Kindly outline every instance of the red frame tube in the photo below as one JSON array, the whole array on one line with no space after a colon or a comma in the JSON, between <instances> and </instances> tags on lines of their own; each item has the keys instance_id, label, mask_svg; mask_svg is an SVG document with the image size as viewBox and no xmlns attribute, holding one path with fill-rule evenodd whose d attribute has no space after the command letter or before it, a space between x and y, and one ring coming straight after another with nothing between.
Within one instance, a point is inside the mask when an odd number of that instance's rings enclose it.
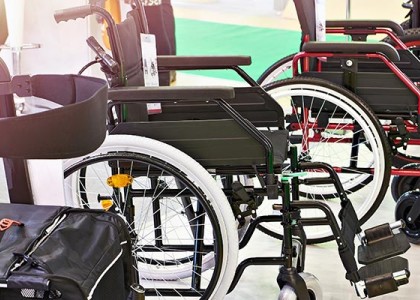
<instances>
[{"instance_id":1,"label":"red frame tube","mask_svg":"<svg viewBox=\"0 0 420 300\"><path fill-rule=\"evenodd\" d=\"M350 35L354 34L365 35L386 34L388 36L393 40L396 45L397 50L398 49L402 49L407 50L408 48L392 30L386 29L385 28L369 30L367 29L357 29L335 28L327 28L326 31L327 34L343 34Z\"/></svg>"}]
</instances>

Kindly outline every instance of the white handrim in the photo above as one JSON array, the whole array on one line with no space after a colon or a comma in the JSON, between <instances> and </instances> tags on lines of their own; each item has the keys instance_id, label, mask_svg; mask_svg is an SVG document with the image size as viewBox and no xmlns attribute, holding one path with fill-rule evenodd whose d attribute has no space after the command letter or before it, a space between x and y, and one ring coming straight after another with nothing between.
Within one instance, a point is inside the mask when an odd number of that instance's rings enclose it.
<instances>
[{"instance_id":1,"label":"white handrim","mask_svg":"<svg viewBox=\"0 0 420 300\"><path fill-rule=\"evenodd\" d=\"M211 176L204 168L191 158L177 149L158 141L142 137L125 135L113 135L107 137L103 144L94 152L86 157L107 153L113 151L122 151L146 154L160 159L169 163L175 166L189 177L192 182L196 183L200 187L204 194L210 197L209 201L213 208L220 224L220 228L223 242L223 263L219 279L210 299L223 299L229 288L236 270L238 251L238 239L234 217L230 210L225 208L230 206L225 195ZM70 159L64 162L64 169L66 169L83 159L83 156L78 158ZM66 199L72 193L66 183L65 190ZM72 179L67 178L67 182ZM191 269L187 271L190 273Z\"/></svg>"},{"instance_id":2,"label":"white handrim","mask_svg":"<svg viewBox=\"0 0 420 300\"><path fill-rule=\"evenodd\" d=\"M268 75L266 77L262 82L262 83L259 85L264 86L277 80L277 77L281 74L292 68L292 58L291 60L286 62L287 63L282 64L279 66L273 71Z\"/></svg>"}]
</instances>

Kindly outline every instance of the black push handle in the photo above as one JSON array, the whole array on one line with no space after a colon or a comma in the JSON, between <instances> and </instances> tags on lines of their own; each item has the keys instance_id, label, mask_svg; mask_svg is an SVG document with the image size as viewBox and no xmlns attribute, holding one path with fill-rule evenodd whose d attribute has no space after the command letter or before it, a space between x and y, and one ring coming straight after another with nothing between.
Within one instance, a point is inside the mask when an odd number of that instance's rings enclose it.
<instances>
[{"instance_id":1,"label":"black push handle","mask_svg":"<svg viewBox=\"0 0 420 300\"><path fill-rule=\"evenodd\" d=\"M78 18L84 18L88 16L93 14L94 12L91 5L83 5L85 6L80 6L71 8L63 9L55 11L54 16L55 19L57 23L64 21L67 21L72 19L75 20Z\"/></svg>"}]
</instances>

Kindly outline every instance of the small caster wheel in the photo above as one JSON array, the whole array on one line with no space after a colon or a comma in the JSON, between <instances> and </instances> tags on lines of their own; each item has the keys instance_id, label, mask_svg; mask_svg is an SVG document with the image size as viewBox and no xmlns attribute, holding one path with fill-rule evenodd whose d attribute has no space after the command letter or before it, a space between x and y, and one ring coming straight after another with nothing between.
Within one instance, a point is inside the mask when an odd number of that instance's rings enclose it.
<instances>
[{"instance_id":1,"label":"small caster wheel","mask_svg":"<svg viewBox=\"0 0 420 300\"><path fill-rule=\"evenodd\" d=\"M322 290L318 279L313 275L309 273L306 273L303 272L298 274L303 278L305 282L309 292L310 300L319 300L323 299L322 296ZM293 288L290 286L286 284L281 290L279 295L278 300L297 300L297 296Z\"/></svg>"},{"instance_id":2,"label":"small caster wheel","mask_svg":"<svg viewBox=\"0 0 420 300\"><path fill-rule=\"evenodd\" d=\"M420 193L419 189L414 191L409 191L403 194L399 199L396 205L395 212L395 216L396 220L401 220L401 219L405 222L405 226L402 230L406 235L410 243L416 244L420 244Z\"/></svg>"},{"instance_id":3,"label":"small caster wheel","mask_svg":"<svg viewBox=\"0 0 420 300\"><path fill-rule=\"evenodd\" d=\"M398 200L405 192L413 190L418 189L420 188L420 177L410 176L395 176L392 181L391 184L391 193L395 201L397 202ZM420 163L412 163L404 166L400 169L420 169Z\"/></svg>"}]
</instances>

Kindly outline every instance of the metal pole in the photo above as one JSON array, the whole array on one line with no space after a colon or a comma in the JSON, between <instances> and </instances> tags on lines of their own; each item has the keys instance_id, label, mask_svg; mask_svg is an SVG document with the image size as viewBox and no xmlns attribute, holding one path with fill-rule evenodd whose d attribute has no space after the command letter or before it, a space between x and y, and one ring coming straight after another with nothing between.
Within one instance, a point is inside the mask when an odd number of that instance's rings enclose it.
<instances>
[{"instance_id":1,"label":"metal pole","mask_svg":"<svg viewBox=\"0 0 420 300\"><path fill-rule=\"evenodd\" d=\"M15 159L3 158L4 165L10 201L12 203L20 203L33 204L32 194L27 170L26 161L21 159ZM0 95L0 117L12 117L16 116L16 113L13 95ZM3 61L0 58L0 82L10 82L11 78L7 68Z\"/></svg>"},{"instance_id":2,"label":"metal pole","mask_svg":"<svg viewBox=\"0 0 420 300\"><path fill-rule=\"evenodd\" d=\"M346 19L350 19L351 15L351 0L346 0Z\"/></svg>"}]
</instances>

